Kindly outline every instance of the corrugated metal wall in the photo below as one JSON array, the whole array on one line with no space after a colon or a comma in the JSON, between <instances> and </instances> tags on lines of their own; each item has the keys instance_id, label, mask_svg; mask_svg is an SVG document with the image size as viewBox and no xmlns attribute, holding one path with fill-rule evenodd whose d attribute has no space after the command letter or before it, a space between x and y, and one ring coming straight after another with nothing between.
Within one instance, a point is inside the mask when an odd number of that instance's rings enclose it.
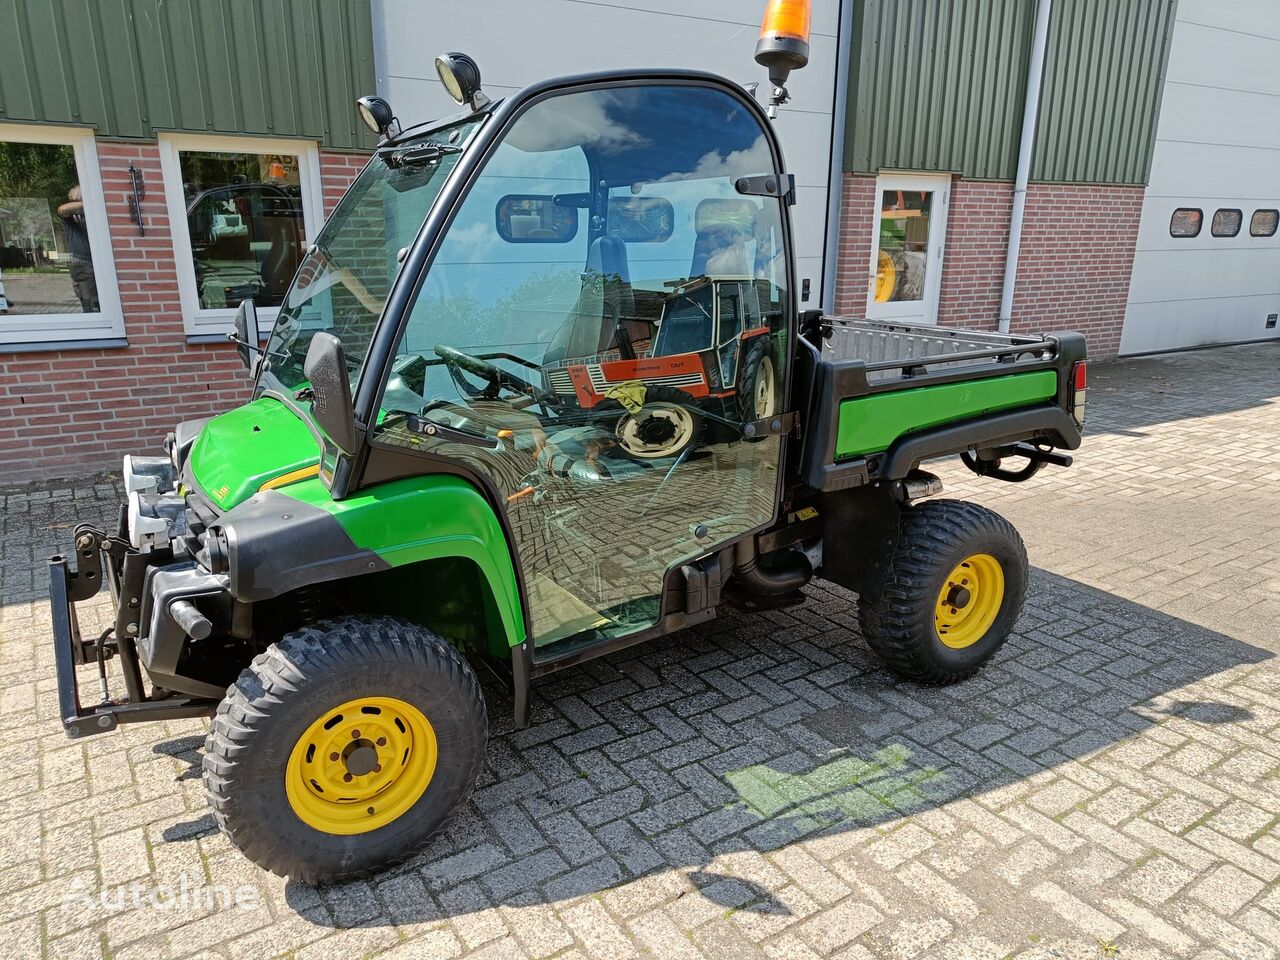
<instances>
[{"instance_id":1,"label":"corrugated metal wall","mask_svg":"<svg viewBox=\"0 0 1280 960\"><path fill-rule=\"evenodd\" d=\"M1011 178L1015 169L1024 84L1031 41L1034 0L860 0L855 9L855 31L846 137L846 168L870 174L882 169L952 171L973 178Z\"/></svg>"},{"instance_id":2,"label":"corrugated metal wall","mask_svg":"<svg viewBox=\"0 0 1280 960\"><path fill-rule=\"evenodd\" d=\"M1172 33L1177 0L1054 0L1031 176L1036 181L1146 184L1155 137L1160 93Z\"/></svg>"},{"instance_id":3,"label":"corrugated metal wall","mask_svg":"<svg viewBox=\"0 0 1280 960\"><path fill-rule=\"evenodd\" d=\"M375 90L370 0L0 0L0 119L94 125L101 137L149 138L157 131L244 133L274 137L305 137L338 148L369 148L373 143L354 115L353 98Z\"/></svg>"},{"instance_id":4,"label":"corrugated metal wall","mask_svg":"<svg viewBox=\"0 0 1280 960\"><path fill-rule=\"evenodd\" d=\"M971 179L1012 180L1015 173L1036 0L857 0L847 125L845 168L860 174L891 170L951 171ZM1047 181L1142 183L1146 181L1158 112L1158 99L1176 0L1054 0L1032 178Z\"/></svg>"}]
</instances>

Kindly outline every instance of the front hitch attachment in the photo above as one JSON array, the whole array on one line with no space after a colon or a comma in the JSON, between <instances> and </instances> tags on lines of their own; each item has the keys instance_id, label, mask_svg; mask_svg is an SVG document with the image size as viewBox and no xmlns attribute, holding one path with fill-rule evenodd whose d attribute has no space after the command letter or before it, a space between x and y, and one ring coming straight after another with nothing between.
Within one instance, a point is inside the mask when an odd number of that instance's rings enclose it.
<instances>
[{"instance_id":1,"label":"front hitch attachment","mask_svg":"<svg viewBox=\"0 0 1280 960\"><path fill-rule=\"evenodd\" d=\"M977 475L1012 482L1023 482L1032 478L1047 464L1066 467L1072 464L1073 458L1049 448L1021 442L1006 448L1002 448L989 457L982 457L979 452L972 449L960 453L962 463ZM1026 457L1027 463L1019 469L1011 470L1002 466L1003 460L1009 457Z\"/></svg>"}]
</instances>

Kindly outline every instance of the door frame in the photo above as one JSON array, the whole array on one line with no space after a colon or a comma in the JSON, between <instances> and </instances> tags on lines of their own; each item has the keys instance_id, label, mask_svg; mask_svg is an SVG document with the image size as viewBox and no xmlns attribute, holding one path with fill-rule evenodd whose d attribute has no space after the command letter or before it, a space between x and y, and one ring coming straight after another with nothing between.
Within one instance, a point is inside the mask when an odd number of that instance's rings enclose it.
<instances>
[{"instance_id":1,"label":"door frame","mask_svg":"<svg viewBox=\"0 0 1280 960\"><path fill-rule=\"evenodd\" d=\"M896 322L900 321L936 325L944 258L951 183L950 173L880 173L876 179L866 300L866 315L868 319ZM875 282L877 275L883 192L890 190L931 191L935 196L930 213L925 283L921 300L892 303L877 303L874 299Z\"/></svg>"}]
</instances>

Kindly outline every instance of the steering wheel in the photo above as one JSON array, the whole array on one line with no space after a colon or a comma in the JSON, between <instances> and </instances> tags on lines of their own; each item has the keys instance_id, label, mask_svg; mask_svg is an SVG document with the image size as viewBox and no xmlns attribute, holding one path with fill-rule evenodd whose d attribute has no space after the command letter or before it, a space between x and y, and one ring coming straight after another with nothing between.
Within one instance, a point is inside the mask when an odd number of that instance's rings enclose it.
<instances>
[{"instance_id":1,"label":"steering wheel","mask_svg":"<svg viewBox=\"0 0 1280 960\"><path fill-rule=\"evenodd\" d=\"M475 395L495 398L500 388L505 387L514 392L526 395L536 400L545 398L545 391L532 383L489 362L443 344L438 344L433 347L433 352L452 368L462 370L488 382L489 387Z\"/></svg>"}]
</instances>

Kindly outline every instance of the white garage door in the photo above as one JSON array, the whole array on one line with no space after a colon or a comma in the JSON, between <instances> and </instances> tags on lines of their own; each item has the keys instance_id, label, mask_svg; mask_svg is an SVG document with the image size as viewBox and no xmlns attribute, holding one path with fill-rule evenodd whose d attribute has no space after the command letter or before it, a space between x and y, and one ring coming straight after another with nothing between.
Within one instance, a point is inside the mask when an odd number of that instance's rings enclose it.
<instances>
[{"instance_id":1,"label":"white garage door","mask_svg":"<svg viewBox=\"0 0 1280 960\"><path fill-rule=\"evenodd\" d=\"M1171 48L1149 186L1145 199L1121 347L1124 354L1280 337L1280 233L1267 236L1280 204L1280 4L1272 0L1180 0ZM1192 224L1201 210L1198 236L1171 236L1171 218L1180 209L1179 224Z\"/></svg>"},{"instance_id":2,"label":"white garage door","mask_svg":"<svg viewBox=\"0 0 1280 960\"><path fill-rule=\"evenodd\" d=\"M706 70L746 84L760 81L762 98L767 95L767 76L752 58L765 4L762 0L581 0L382 0L374 5L375 56L380 94L388 99L405 125L458 111L438 82L433 62L435 54L455 49L473 56L480 66L486 91L495 99L536 81L560 75L636 67L672 67ZM819 0L813 4L810 65L792 76L789 88L794 101L782 110L777 122L789 171L797 175L798 197L793 213L796 232L799 279L812 282L808 306L818 307L821 297L835 82L839 2Z\"/></svg>"}]
</instances>

